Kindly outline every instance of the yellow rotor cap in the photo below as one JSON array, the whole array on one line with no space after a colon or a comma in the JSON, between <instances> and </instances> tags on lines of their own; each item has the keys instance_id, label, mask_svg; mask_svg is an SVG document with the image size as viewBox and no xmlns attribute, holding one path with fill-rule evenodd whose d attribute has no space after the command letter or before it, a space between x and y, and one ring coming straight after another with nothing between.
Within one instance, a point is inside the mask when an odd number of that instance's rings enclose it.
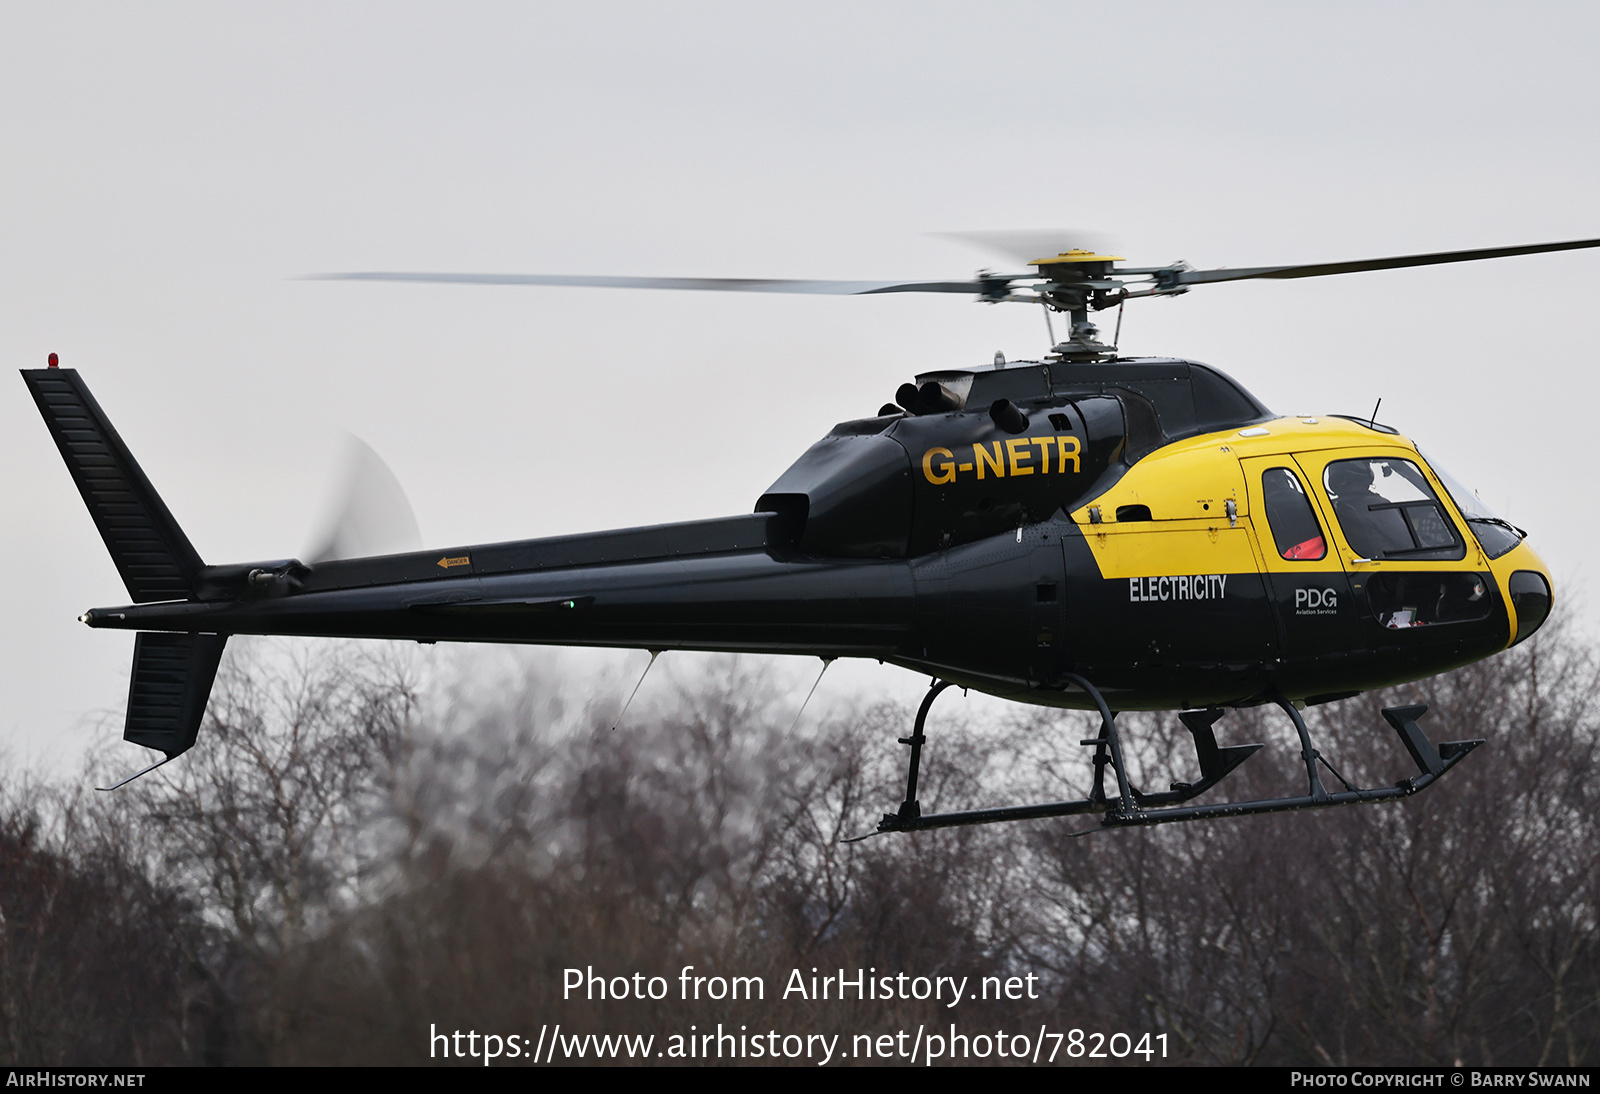
<instances>
[{"instance_id":1,"label":"yellow rotor cap","mask_svg":"<svg viewBox=\"0 0 1600 1094\"><path fill-rule=\"evenodd\" d=\"M1029 261L1028 265L1039 266L1072 263L1127 261L1123 256L1115 256L1101 255L1089 250L1075 248L1052 257Z\"/></svg>"}]
</instances>

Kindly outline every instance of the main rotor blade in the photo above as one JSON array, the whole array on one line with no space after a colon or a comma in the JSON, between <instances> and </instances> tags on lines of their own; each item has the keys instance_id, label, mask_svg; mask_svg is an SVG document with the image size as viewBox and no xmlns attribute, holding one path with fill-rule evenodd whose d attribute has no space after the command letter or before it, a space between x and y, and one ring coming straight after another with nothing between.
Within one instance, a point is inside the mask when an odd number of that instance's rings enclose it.
<instances>
[{"instance_id":1,"label":"main rotor blade","mask_svg":"<svg viewBox=\"0 0 1600 1094\"><path fill-rule=\"evenodd\" d=\"M1172 283L1180 285L1212 283L1246 279L1286 279L1371 271L1496 258L1547 252L1600 247L1600 238L1529 245L1423 254L1335 263L1231 269L1177 271Z\"/></svg>"},{"instance_id":2,"label":"main rotor blade","mask_svg":"<svg viewBox=\"0 0 1600 1094\"><path fill-rule=\"evenodd\" d=\"M305 279L503 285L533 285L844 295L860 295L906 292L981 294L995 291L998 282L968 281L849 281L773 279L706 278L497 274L378 271L334 273L311 275Z\"/></svg>"}]
</instances>

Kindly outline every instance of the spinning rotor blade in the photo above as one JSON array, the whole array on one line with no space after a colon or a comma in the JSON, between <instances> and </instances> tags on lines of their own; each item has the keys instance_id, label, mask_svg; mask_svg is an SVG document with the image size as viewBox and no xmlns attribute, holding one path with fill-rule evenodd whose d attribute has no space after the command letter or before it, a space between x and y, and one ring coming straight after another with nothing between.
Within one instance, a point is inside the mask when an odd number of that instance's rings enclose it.
<instances>
[{"instance_id":1,"label":"spinning rotor blade","mask_svg":"<svg viewBox=\"0 0 1600 1094\"><path fill-rule=\"evenodd\" d=\"M868 295L898 293L969 294L989 303L1008 301L1042 303L1055 310L1079 312L1090 303L1098 310L1126 299L1179 293L1195 285L1254 279L1288 279L1382 270L1600 247L1600 239L1594 239L1398 256L1345 262L1225 269L1195 270L1182 263L1159 267L1117 267L1124 259L1100 252L1109 249L1081 231L1007 231L944 233L945 237L1017 254L1038 272L1004 274L981 271L972 279L940 281L877 281L789 279L656 277L381 271L330 273L309 276L316 280L595 287L831 295ZM1153 287L1130 293L1123 288L1129 278L1150 281Z\"/></svg>"},{"instance_id":2,"label":"spinning rotor blade","mask_svg":"<svg viewBox=\"0 0 1600 1094\"><path fill-rule=\"evenodd\" d=\"M1180 270L1170 276L1170 285L1204 284L1247 279L1286 279L1372 271L1477 260L1558 251L1600 247L1600 239L1585 240L1412 255L1334 263L1233 269L1199 270Z\"/></svg>"},{"instance_id":3,"label":"spinning rotor blade","mask_svg":"<svg viewBox=\"0 0 1600 1094\"><path fill-rule=\"evenodd\" d=\"M995 283L980 281L850 281L775 279L709 278L494 274L378 271L335 273L312 275L306 279L334 280L508 285L535 285L842 295L864 295L904 292L981 294L994 291Z\"/></svg>"}]
</instances>

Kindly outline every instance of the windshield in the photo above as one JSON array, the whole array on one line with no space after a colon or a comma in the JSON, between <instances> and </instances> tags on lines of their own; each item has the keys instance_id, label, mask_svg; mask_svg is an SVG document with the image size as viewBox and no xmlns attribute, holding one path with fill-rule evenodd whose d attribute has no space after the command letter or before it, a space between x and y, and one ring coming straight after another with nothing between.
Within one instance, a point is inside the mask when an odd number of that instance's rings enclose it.
<instances>
[{"instance_id":1,"label":"windshield","mask_svg":"<svg viewBox=\"0 0 1600 1094\"><path fill-rule=\"evenodd\" d=\"M1482 500L1475 491L1469 489L1442 467L1439 462L1422 453L1428 464L1464 517L1489 558L1497 558L1508 552L1520 543L1524 535L1522 531L1496 515Z\"/></svg>"}]
</instances>

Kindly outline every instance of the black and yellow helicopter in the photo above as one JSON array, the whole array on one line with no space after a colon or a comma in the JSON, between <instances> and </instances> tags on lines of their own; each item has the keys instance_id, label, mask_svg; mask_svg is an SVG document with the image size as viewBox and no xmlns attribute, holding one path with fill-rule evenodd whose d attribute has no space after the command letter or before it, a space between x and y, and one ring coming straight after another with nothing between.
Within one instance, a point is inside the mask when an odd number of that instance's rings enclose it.
<instances>
[{"instance_id":1,"label":"black and yellow helicopter","mask_svg":"<svg viewBox=\"0 0 1600 1094\"><path fill-rule=\"evenodd\" d=\"M1300 708L1430 676L1494 654L1531 636L1553 609L1551 578L1520 530L1498 517L1395 430L1371 417L1279 417L1223 372L1187 359L1117 357L1089 313L1222 281L1310 277L1600 246L1588 240L1311 265L1196 271L1185 264L1129 269L1122 258L1077 248L1029 262L1035 272L949 281L871 282L400 273L326 274L335 279L856 294L935 292L1032 303L1069 316L1069 334L1043 359L920 374L874 415L838 424L785 471L745 516L579 535L308 563L296 559L205 565L75 371L51 365L22 372L134 602L84 613L87 625L137 631L124 738L174 759L194 744L226 639L234 634L499 642L873 658L932 676L911 735L906 800L877 827L882 833L1092 812L1113 827L1391 800L1426 788L1481 741L1433 743L1418 725L1424 704L1383 711L1420 771L1385 788L1327 790ZM1028 703L1099 711L1093 793L1082 800L923 815L916 794L929 707L952 684ZM1218 746L1212 728L1229 707L1277 704L1297 729L1308 783L1305 794L1266 800L1190 805L1261 746ZM1200 778L1149 793L1130 784L1114 713L1175 709L1195 740Z\"/></svg>"}]
</instances>

